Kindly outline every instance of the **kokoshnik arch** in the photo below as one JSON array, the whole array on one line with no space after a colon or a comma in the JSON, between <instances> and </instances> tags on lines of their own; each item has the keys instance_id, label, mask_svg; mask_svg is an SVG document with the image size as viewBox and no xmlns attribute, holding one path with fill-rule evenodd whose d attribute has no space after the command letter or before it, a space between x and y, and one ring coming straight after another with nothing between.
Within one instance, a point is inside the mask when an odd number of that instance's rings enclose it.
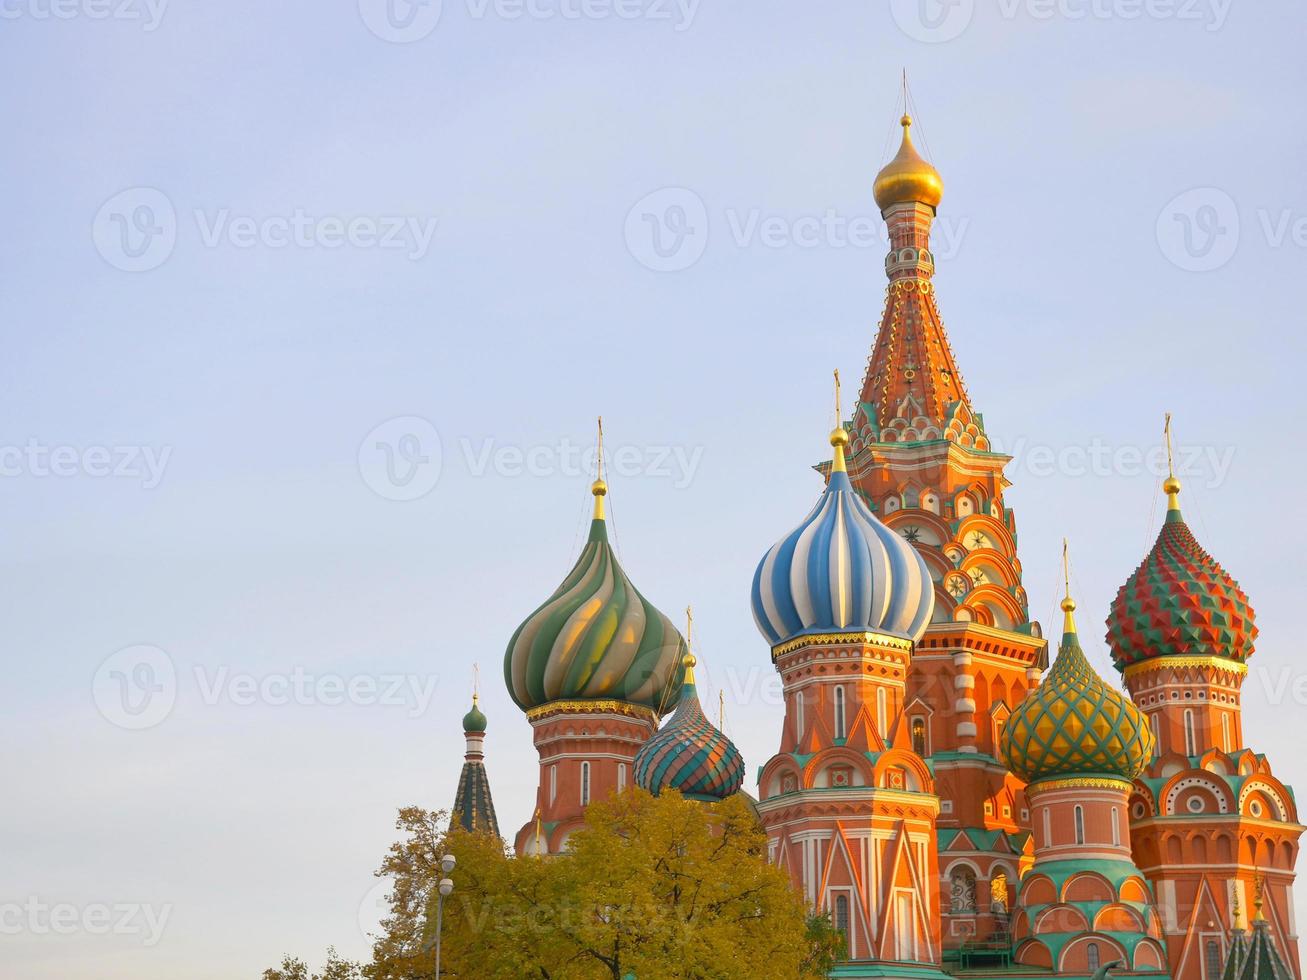
<instances>
[{"instance_id":1,"label":"kokoshnik arch","mask_svg":"<svg viewBox=\"0 0 1307 980\"><path fill-rule=\"evenodd\" d=\"M1068 587L1062 635L1052 667L1040 625L1030 619L1013 511L1005 504L1007 456L994 451L962 380L936 304L930 231L944 192L941 176L915 149L905 114L901 147L875 179L874 196L889 230L887 299L853 414L829 435L833 458L818 465L827 487L804 520L763 554L751 588L752 611L784 686L777 752L758 768L756 808L771 854L814 909L828 914L847 938L849 957L832 976L922 978L982 967L991 976L1087 976L1110 966L1118 973L1189 980L1301 977L1291 887L1301 831L1293 795L1242 737L1240 690L1257 631L1248 598L1199 545L1181 515L1178 480L1167 479L1168 511L1157 541L1110 606L1107 641L1127 694L1099 678L1081 649ZM608 542L601 469L588 541L561 585L512 635L504 660L504 683L532 725L540 762L535 812L513 839L519 855L550 855L565 849L589 802L634 785L712 802L741 791L745 766L736 747L701 711L687 639L633 584ZM468 829L498 833L482 756L487 719L475 704L464 722L468 751L452 821ZM1240 909L1256 909L1250 932Z\"/></svg>"}]
</instances>

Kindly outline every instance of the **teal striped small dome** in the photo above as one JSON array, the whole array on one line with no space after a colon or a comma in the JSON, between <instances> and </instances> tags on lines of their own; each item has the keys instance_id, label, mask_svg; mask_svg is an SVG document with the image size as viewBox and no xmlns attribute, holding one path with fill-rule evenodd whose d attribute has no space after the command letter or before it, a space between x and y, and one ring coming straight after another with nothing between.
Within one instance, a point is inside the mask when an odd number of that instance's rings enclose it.
<instances>
[{"instance_id":1,"label":"teal striped small dome","mask_svg":"<svg viewBox=\"0 0 1307 980\"><path fill-rule=\"evenodd\" d=\"M685 641L670 620L639 593L619 564L609 542L602 512L602 484L596 484L597 508L587 542L574 567L552 596L519 626L508 645L504 662L505 685L516 704L524 710L561 700L615 700L648 707L662 714L677 704L684 670L680 662L686 651Z\"/></svg>"},{"instance_id":2,"label":"teal striped small dome","mask_svg":"<svg viewBox=\"0 0 1307 980\"><path fill-rule=\"evenodd\" d=\"M635 783L657 797L663 789L672 789L689 798L705 801L719 801L739 791L744 779L744 762L738 750L728 737L704 716L692 675L693 655L687 655L687 676L675 714L642 748L635 758L633 766Z\"/></svg>"}]
</instances>

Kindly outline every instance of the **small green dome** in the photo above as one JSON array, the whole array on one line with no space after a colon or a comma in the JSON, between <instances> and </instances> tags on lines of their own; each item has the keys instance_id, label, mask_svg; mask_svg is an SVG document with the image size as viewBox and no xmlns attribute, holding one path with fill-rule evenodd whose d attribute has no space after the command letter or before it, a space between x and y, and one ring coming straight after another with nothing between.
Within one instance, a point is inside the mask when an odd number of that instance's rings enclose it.
<instances>
[{"instance_id":1,"label":"small green dome","mask_svg":"<svg viewBox=\"0 0 1307 980\"><path fill-rule=\"evenodd\" d=\"M463 727L465 732L472 733L485 733L487 725L487 718L479 708L478 703L478 697L474 695L471 710L463 717Z\"/></svg>"}]
</instances>

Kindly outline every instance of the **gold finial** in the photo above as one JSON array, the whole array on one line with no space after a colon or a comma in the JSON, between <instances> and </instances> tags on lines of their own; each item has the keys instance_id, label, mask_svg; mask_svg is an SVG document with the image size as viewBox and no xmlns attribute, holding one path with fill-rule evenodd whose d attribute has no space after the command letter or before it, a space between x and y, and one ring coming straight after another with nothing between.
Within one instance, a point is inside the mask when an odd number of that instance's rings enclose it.
<instances>
[{"instance_id":1,"label":"gold finial","mask_svg":"<svg viewBox=\"0 0 1307 980\"><path fill-rule=\"evenodd\" d=\"M594 510L593 517L597 520L603 520L605 516L603 499L607 492L608 487L603 478L603 435L602 416L598 416L598 429L596 459L596 478L592 485L591 490L594 497Z\"/></svg>"},{"instance_id":2,"label":"gold finial","mask_svg":"<svg viewBox=\"0 0 1307 980\"><path fill-rule=\"evenodd\" d=\"M835 414L835 428L831 431L829 439L834 451L831 473L846 472L845 449L849 441L848 433L844 428L842 423L841 390L839 372L837 368L834 372Z\"/></svg>"},{"instance_id":3,"label":"gold finial","mask_svg":"<svg viewBox=\"0 0 1307 980\"><path fill-rule=\"evenodd\" d=\"M536 849L535 850L535 856L540 857L543 853L542 840L543 842L541 815L541 811L538 806L535 812Z\"/></svg>"},{"instance_id":4,"label":"gold finial","mask_svg":"<svg viewBox=\"0 0 1307 980\"><path fill-rule=\"evenodd\" d=\"M1073 613L1077 606L1071 595L1069 580L1069 549L1067 539L1063 539L1063 556L1062 554L1065 591L1061 604L1061 608L1064 613L1064 634L1076 634L1076 627Z\"/></svg>"},{"instance_id":5,"label":"gold finial","mask_svg":"<svg viewBox=\"0 0 1307 980\"><path fill-rule=\"evenodd\" d=\"M685 636L687 651L681 660L685 669L684 684L691 685L695 684L694 669L697 663L697 658L690 649L693 626L693 617L692 606L686 605L686 617L687 623Z\"/></svg>"},{"instance_id":6,"label":"gold finial","mask_svg":"<svg viewBox=\"0 0 1307 980\"><path fill-rule=\"evenodd\" d=\"M913 121L909 112L905 76L904 89L904 113L899 121L903 129L902 142L897 154L877 175L873 188L874 197L882 213L895 204L920 203L933 209L938 207L943 195L943 181L938 171L918 153L913 143L910 131Z\"/></svg>"},{"instance_id":7,"label":"gold finial","mask_svg":"<svg viewBox=\"0 0 1307 980\"><path fill-rule=\"evenodd\" d=\"M1167 455L1168 469L1168 477L1162 486L1168 497L1168 511L1179 511L1178 495L1181 489L1181 483L1175 475L1174 466L1171 417L1171 413L1167 412L1165 416L1165 422L1164 431Z\"/></svg>"},{"instance_id":8,"label":"gold finial","mask_svg":"<svg viewBox=\"0 0 1307 980\"><path fill-rule=\"evenodd\" d=\"M479 664L474 664L474 678L472 702L474 707L477 706L479 699Z\"/></svg>"},{"instance_id":9,"label":"gold finial","mask_svg":"<svg viewBox=\"0 0 1307 980\"><path fill-rule=\"evenodd\" d=\"M1232 921L1232 925L1233 929L1242 931L1246 928L1243 921L1242 912L1239 902L1237 887L1233 892Z\"/></svg>"},{"instance_id":10,"label":"gold finial","mask_svg":"<svg viewBox=\"0 0 1307 980\"><path fill-rule=\"evenodd\" d=\"M1264 916L1263 912L1265 880L1263 874L1259 872L1255 879L1255 893L1254 904L1255 908L1254 923L1264 921Z\"/></svg>"},{"instance_id":11,"label":"gold finial","mask_svg":"<svg viewBox=\"0 0 1307 980\"><path fill-rule=\"evenodd\" d=\"M719 716L718 729L724 732L724 691L719 688Z\"/></svg>"}]
</instances>

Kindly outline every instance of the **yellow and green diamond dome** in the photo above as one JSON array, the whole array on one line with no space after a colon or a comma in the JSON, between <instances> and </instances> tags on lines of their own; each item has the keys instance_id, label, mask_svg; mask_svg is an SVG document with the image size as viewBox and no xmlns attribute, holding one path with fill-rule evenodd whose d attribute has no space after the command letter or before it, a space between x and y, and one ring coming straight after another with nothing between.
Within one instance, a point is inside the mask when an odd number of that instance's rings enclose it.
<instances>
[{"instance_id":1,"label":"yellow and green diamond dome","mask_svg":"<svg viewBox=\"0 0 1307 980\"><path fill-rule=\"evenodd\" d=\"M1069 597L1063 601L1066 623L1058 656L1044 681L1024 698L1007 721L1000 736L999 752L1008 769L1028 782L1071 776L1107 776L1130 780L1137 777L1153 754L1154 737L1145 716L1124 694L1104 682L1089 663L1079 643L1072 614L1076 604Z\"/></svg>"}]
</instances>

